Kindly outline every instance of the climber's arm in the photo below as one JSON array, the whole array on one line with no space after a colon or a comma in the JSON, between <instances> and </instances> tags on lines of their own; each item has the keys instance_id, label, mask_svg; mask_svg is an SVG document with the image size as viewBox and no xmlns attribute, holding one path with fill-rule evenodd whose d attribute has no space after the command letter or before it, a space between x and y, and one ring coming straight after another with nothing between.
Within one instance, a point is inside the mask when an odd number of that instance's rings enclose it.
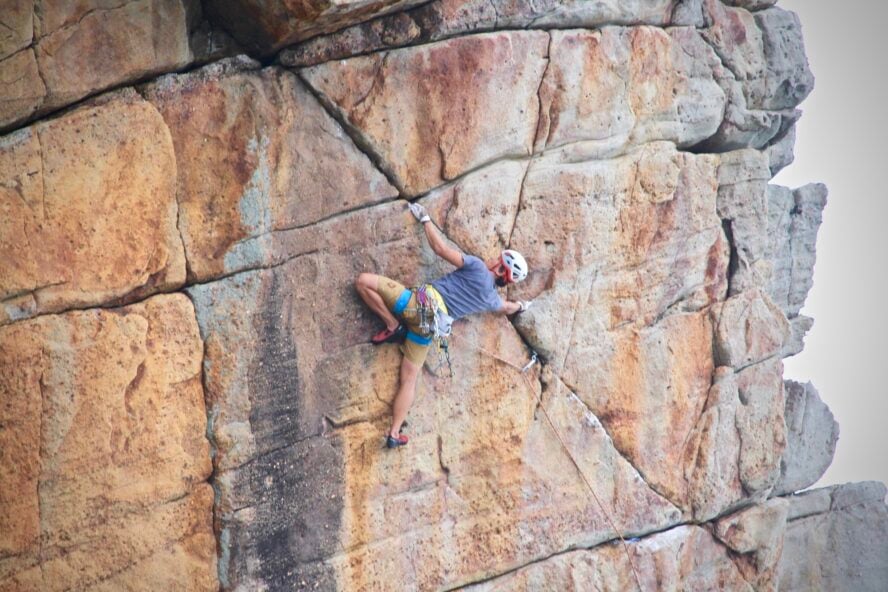
<instances>
[{"instance_id":1,"label":"climber's arm","mask_svg":"<svg viewBox=\"0 0 888 592\"><path fill-rule=\"evenodd\" d=\"M409 205L411 212L423 225L425 234L432 249L436 254L458 268L463 267L464 261L462 253L446 244L424 207L419 204L413 203Z\"/></svg>"},{"instance_id":2,"label":"climber's arm","mask_svg":"<svg viewBox=\"0 0 888 592\"><path fill-rule=\"evenodd\" d=\"M444 259L456 267L461 268L464 264L463 255L457 250L447 245L430 219L422 224L423 225L426 236L433 251L440 257Z\"/></svg>"}]
</instances>

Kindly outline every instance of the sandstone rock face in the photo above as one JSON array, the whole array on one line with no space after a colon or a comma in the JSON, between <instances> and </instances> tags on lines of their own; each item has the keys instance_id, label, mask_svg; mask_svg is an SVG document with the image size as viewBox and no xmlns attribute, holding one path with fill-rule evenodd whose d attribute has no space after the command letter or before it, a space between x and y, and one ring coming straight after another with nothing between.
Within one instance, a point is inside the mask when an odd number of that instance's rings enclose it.
<instances>
[{"instance_id":1,"label":"sandstone rock face","mask_svg":"<svg viewBox=\"0 0 888 592\"><path fill-rule=\"evenodd\" d=\"M888 508L885 502L886 490L884 484L871 482L830 487L790 497L790 518L785 535L783 555L780 564L780 590L792 592L805 590L870 591L884 590L888 575Z\"/></svg>"},{"instance_id":2,"label":"sandstone rock face","mask_svg":"<svg viewBox=\"0 0 888 592\"><path fill-rule=\"evenodd\" d=\"M704 0L707 26L702 33L719 56L724 68L719 79L728 98L728 106L719 131L703 145L713 150L734 149L744 147L764 148L780 139L800 116L795 109L813 89L813 77L808 67L801 36L801 28L795 14L775 7L753 13L749 11L759 7L753 3L737 2L745 7L730 7L717 0Z\"/></svg>"},{"instance_id":3,"label":"sandstone rock face","mask_svg":"<svg viewBox=\"0 0 888 592\"><path fill-rule=\"evenodd\" d=\"M0 129L22 121L36 111L47 112L114 85L186 66L193 58L188 37L188 13L195 10L190 0L134 0L119 2L96 0L73 2L34 0L17 4L14 14L23 27L14 37L19 42L9 46L28 45L27 49L0 61L0 79L18 82L3 86L0 92Z\"/></svg>"},{"instance_id":4,"label":"sandstone rock face","mask_svg":"<svg viewBox=\"0 0 888 592\"><path fill-rule=\"evenodd\" d=\"M547 34L542 32L515 32L473 36L442 43L356 58L343 62L333 62L303 71L303 76L359 134L359 142L379 158L398 186L412 197L498 158L531 154L539 105L537 93L546 64Z\"/></svg>"},{"instance_id":5,"label":"sandstone rock face","mask_svg":"<svg viewBox=\"0 0 888 592\"><path fill-rule=\"evenodd\" d=\"M570 152L588 157L623 153L627 147L658 140L671 141L682 147L696 144L712 135L717 130L725 105L724 94L713 77L715 56L699 35L685 29L674 29L667 33L657 28L640 27L624 29L607 28L600 32L576 31L552 31L549 52L550 66L540 88L540 117L535 145L536 151L579 142Z\"/></svg>"},{"instance_id":6,"label":"sandstone rock face","mask_svg":"<svg viewBox=\"0 0 888 592\"><path fill-rule=\"evenodd\" d=\"M279 56L282 63L291 66L306 66L380 50L433 41L500 28L602 28L608 25L644 25L665 26L671 24L689 26L701 26L703 14L698 1L653 0L649 2L627 1L586 2L582 0L512 0L496 3L485 0L434 0L411 10L382 17L344 29L332 34L314 38L284 50Z\"/></svg>"},{"instance_id":7,"label":"sandstone rock face","mask_svg":"<svg viewBox=\"0 0 888 592\"><path fill-rule=\"evenodd\" d=\"M884 488L864 484L781 498L816 481L831 458L838 428L811 388L784 380L782 358L800 352L812 319L799 314L812 281L815 241L826 197L822 185L792 190L768 184L791 159L797 108L812 86L796 18L769 0L531 1L478 0L301 2L242 0L208 3L174 0L35 2L4 9L0 38L0 126L13 126L125 81L141 81L4 136L0 146L0 590L388 590L395 583L409 590L679 590L870 589L884 580ZM424 367L408 425L409 446L383 450L401 358L396 346L367 343L380 323L352 288L360 272L380 273L413 287L453 269L435 255L407 207L409 199L425 205L453 248L489 259L511 246L531 261L528 280L501 293L510 299L533 299L534 307L512 319L483 314L455 322L449 362L434 350ZM261 59L225 57L234 43L221 26Z\"/></svg>"},{"instance_id":8,"label":"sandstone rock face","mask_svg":"<svg viewBox=\"0 0 888 592\"><path fill-rule=\"evenodd\" d=\"M782 499L775 499L715 521L715 536L736 554L731 556L746 581L750 583L755 590L777 590L777 565L782 552L784 532L788 513L789 502Z\"/></svg>"},{"instance_id":9,"label":"sandstone rock face","mask_svg":"<svg viewBox=\"0 0 888 592\"><path fill-rule=\"evenodd\" d=\"M46 312L131 300L147 294L181 285L185 278L185 258L176 225L175 162L170 134L158 112L133 92L123 92L50 121L40 123L6 136L0 145L0 168L4 181L0 189L0 200L4 213L0 221L0 324Z\"/></svg>"},{"instance_id":10,"label":"sandstone rock face","mask_svg":"<svg viewBox=\"0 0 888 592\"><path fill-rule=\"evenodd\" d=\"M360 143L373 153L407 195L416 195L497 158L522 156L567 144L572 159L585 159L620 154L634 146L657 140L669 140L683 146L698 143L716 132L724 106L724 94L713 78L711 67L717 58L697 34L681 29L668 34L658 29L642 28L589 31L493 33L324 64L304 71L304 77L357 133ZM502 64L511 64L510 70L497 67Z\"/></svg>"},{"instance_id":11,"label":"sandstone rock face","mask_svg":"<svg viewBox=\"0 0 888 592\"><path fill-rule=\"evenodd\" d=\"M210 522L213 494L206 482L211 470L200 373L202 348L192 305L183 295L161 296L125 308L44 316L0 329L0 392L3 404L0 408L0 447L2 451L0 501L5 509L0 522L0 579L5 589L29 590L104 589L216 589L215 542Z\"/></svg>"},{"instance_id":12,"label":"sandstone rock face","mask_svg":"<svg viewBox=\"0 0 888 592\"><path fill-rule=\"evenodd\" d=\"M244 253L236 248L257 237L282 229L304 227L344 211L396 197L397 193L294 75L275 69L258 70L258 64L246 60L224 61L189 75L165 77L146 91L148 98L156 105L172 133L178 179L179 218L189 266L189 280L204 280L256 264L262 252Z\"/></svg>"},{"instance_id":13,"label":"sandstone rock face","mask_svg":"<svg viewBox=\"0 0 888 592\"><path fill-rule=\"evenodd\" d=\"M839 436L839 426L828 407L822 402L817 391L810 382L804 385L793 381L785 381L786 402L787 448L781 463L781 477L775 489L776 495L782 495L803 489L814 484L831 464Z\"/></svg>"},{"instance_id":14,"label":"sandstone rock face","mask_svg":"<svg viewBox=\"0 0 888 592\"><path fill-rule=\"evenodd\" d=\"M768 247L768 256L774 267L769 289L772 298L784 311L790 319L797 316L813 283L813 269L815 261L815 249L817 232L822 221L822 213L826 204L827 188L821 184L811 184L793 191L781 186L768 186L768 228L771 241Z\"/></svg>"},{"instance_id":15,"label":"sandstone rock face","mask_svg":"<svg viewBox=\"0 0 888 592\"><path fill-rule=\"evenodd\" d=\"M733 590L739 592L751 592L755 589L748 583L732 560L730 552L705 530L696 526L681 526L667 532L629 543L630 562L620 544L614 544L592 551L572 551L521 569L514 573L465 589L473 591L551 589L578 591L588 589L615 592L637 589L638 584L645 590Z\"/></svg>"},{"instance_id":16,"label":"sandstone rock face","mask_svg":"<svg viewBox=\"0 0 888 592\"><path fill-rule=\"evenodd\" d=\"M338 278L352 277L372 260L387 260L393 275L415 283L422 251L416 227L409 224L402 204L378 206L361 214L372 217L381 244L351 257L345 244L339 254L305 255L272 270L246 273L192 291L207 346L207 385L216 451L216 476L222 496L220 506L223 532L227 532L231 563L222 567L228 581L249 585L283 585L290 572L307 581L337 582L339 588L376 587L391 573L434 588L470 581L548 553L574 541L604 541L616 536L604 513L592 501L541 417L533 416L538 382L532 392L513 370L482 354L474 343L519 361L526 355L514 331L502 320L481 321L481 326L463 324L467 346L453 357L455 378L432 379L421 399L446 397L434 405L420 405L410 427L417 433L408 459L375 454L388 410L384 394L395 388L397 356L394 350L384 351L387 364L377 366L375 350L364 342L369 320ZM606 507L628 531L642 532L678 521L681 512L650 489L616 450L600 424L565 386L552 376L543 393L544 404L560 429L574 434L572 444L590 474L597 475ZM475 552L477 538L503 552L493 565ZM382 517L393 511L409 512L414 526L406 531ZM372 541L392 536L401 542L382 553ZM417 564L404 564L400 547L415 549ZM355 231L343 234L356 244L370 244L367 236ZM368 380L360 378L358 369L371 365L380 369ZM535 533L519 545L515 535L525 528ZM306 513L313 513L310 541L306 543ZM280 504L287 505L292 521L281 522ZM295 482L304 493L292 500L288 489ZM409 501L409 507L391 507L392 496ZM442 558L438 548L447 541L453 557ZM327 318L360 319L330 327ZM271 530L283 532L275 544L267 540ZM552 496L557 496L562 510L553 514ZM254 560L268 566L257 572L249 567ZM377 571L368 574L360 567L372 562ZM344 557L335 552L343 543L350 552ZM482 520L472 508L488 508ZM296 391L296 399L273 394ZM606 491L623 491L620 497L607 497ZM267 399L257 399L255 392L269 392ZM486 385L496 383L495 399ZM291 292L292 285L314 287ZM470 432L485 440L464 439Z\"/></svg>"}]
</instances>

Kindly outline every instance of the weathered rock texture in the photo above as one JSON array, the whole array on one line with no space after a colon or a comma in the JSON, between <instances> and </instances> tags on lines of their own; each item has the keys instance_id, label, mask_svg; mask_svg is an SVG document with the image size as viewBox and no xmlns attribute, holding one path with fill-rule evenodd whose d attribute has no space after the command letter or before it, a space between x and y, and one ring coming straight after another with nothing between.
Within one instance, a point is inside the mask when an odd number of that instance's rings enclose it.
<instances>
[{"instance_id":1,"label":"weathered rock texture","mask_svg":"<svg viewBox=\"0 0 888 592\"><path fill-rule=\"evenodd\" d=\"M804 385L793 381L785 381L786 399L785 419L787 428L787 448L781 462L781 476L775 488L774 494L781 495L801 490L813 485L827 469L832 460L839 436L839 426L828 407L822 402L817 391L810 382Z\"/></svg>"},{"instance_id":2,"label":"weathered rock texture","mask_svg":"<svg viewBox=\"0 0 888 592\"><path fill-rule=\"evenodd\" d=\"M0 585L7 590L126 589L173 589L211 590L216 588L216 546L210 521L214 493L206 482L211 470L205 427L205 414L201 378L202 347L192 305L184 295L158 296L125 308L49 315L0 328L0 464L2 516L0 522Z\"/></svg>"},{"instance_id":3,"label":"weathered rock texture","mask_svg":"<svg viewBox=\"0 0 888 592\"><path fill-rule=\"evenodd\" d=\"M884 491L869 485L780 498L814 483L831 460L838 429L811 386L784 381L782 359L799 351L812 321L800 313L812 281L815 241L827 192L817 184L793 190L768 184L791 160L797 107L813 86L796 17L765 0L568 1L298 2L245 0L205 3L164 0L64 3L37 1L4 8L0 53L0 125L9 128L108 88L139 80L139 88L111 91L0 138L0 590L372 590L538 589L673 590L864 589L884 573ZM449 368L436 353L427 362L409 421L410 445L394 452L381 448L398 379L399 350L366 343L378 322L351 288L360 271L379 272L412 286L446 273L406 206L409 199L425 205L456 248L490 259L509 246L526 254L531 276L504 296L535 300L534 308L512 320L486 314L456 323ZM219 60L232 46L225 29L253 54ZM525 373L532 347L542 358ZM835 544L855 551L829 556Z\"/></svg>"},{"instance_id":4,"label":"weathered rock texture","mask_svg":"<svg viewBox=\"0 0 888 592\"><path fill-rule=\"evenodd\" d=\"M866 482L819 489L788 498L790 503L783 553L780 563L780 590L791 592L807 590L840 590L872 592L885 590L888 578L888 506L885 502L886 489L883 483Z\"/></svg>"},{"instance_id":5,"label":"weathered rock texture","mask_svg":"<svg viewBox=\"0 0 888 592\"><path fill-rule=\"evenodd\" d=\"M57 109L99 91L161 73L179 69L195 61L204 61L232 51L233 45L227 35L202 22L200 4L197 0L6 0L0 8L3 14L0 50L0 129L7 128L40 114Z\"/></svg>"},{"instance_id":6,"label":"weathered rock texture","mask_svg":"<svg viewBox=\"0 0 888 592\"><path fill-rule=\"evenodd\" d=\"M178 209L175 190L176 163L169 132L157 110L132 91L125 91L47 122L42 122L6 136L0 144L0 168L3 178L0 188L0 205L5 213L0 220L0 324L43 313L136 299L150 293L181 286L185 279L185 257L176 224Z\"/></svg>"}]
</instances>

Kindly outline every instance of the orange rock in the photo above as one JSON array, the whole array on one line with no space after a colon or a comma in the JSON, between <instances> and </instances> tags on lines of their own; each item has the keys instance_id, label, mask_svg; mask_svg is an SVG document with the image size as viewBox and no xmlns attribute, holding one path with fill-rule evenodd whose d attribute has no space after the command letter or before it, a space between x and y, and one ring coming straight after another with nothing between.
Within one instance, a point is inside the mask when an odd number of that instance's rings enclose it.
<instances>
[{"instance_id":1,"label":"orange rock","mask_svg":"<svg viewBox=\"0 0 888 592\"><path fill-rule=\"evenodd\" d=\"M188 0L149 0L111 4L100 0L88 0L77 2L58 2L43 0L11 3L17 7L14 14L28 24L27 31L19 31L20 40L27 39L32 47L0 62L0 78L19 81L14 84L0 86L0 129L7 128L26 119L37 110L43 113L72 103L84 97L117 85L183 67L195 58L189 46ZM26 55L29 63L26 69L22 64ZM0 46L0 58L5 57ZM7 20L4 6L4 25Z\"/></svg>"},{"instance_id":2,"label":"orange rock","mask_svg":"<svg viewBox=\"0 0 888 592\"><path fill-rule=\"evenodd\" d=\"M215 64L191 74L167 76L147 89L146 96L160 110L171 132L175 151L182 232L189 263L189 279L202 281L260 263L263 249L249 248L246 253L236 250L252 239L279 230L304 227L344 211L351 210L395 197L397 192L292 73L275 68L260 70L254 61L239 59Z\"/></svg>"},{"instance_id":3,"label":"orange rock","mask_svg":"<svg viewBox=\"0 0 888 592\"><path fill-rule=\"evenodd\" d=\"M545 55L549 35L544 32L501 32L468 37L325 64L303 70L302 75L360 135L361 141L375 154L403 191L413 197L482 165L502 157L527 155L531 152L539 104L536 93L546 64Z\"/></svg>"},{"instance_id":4,"label":"orange rock","mask_svg":"<svg viewBox=\"0 0 888 592\"><path fill-rule=\"evenodd\" d=\"M0 147L0 175L13 181L0 188L0 206L7 212L0 220L0 324L42 313L100 304L123 302L182 284L185 278L185 258L176 224L175 165L169 133L157 111L132 91L112 95L102 101L7 136Z\"/></svg>"},{"instance_id":5,"label":"orange rock","mask_svg":"<svg viewBox=\"0 0 888 592\"><path fill-rule=\"evenodd\" d=\"M156 297L125 308L50 315L0 328L0 391L9 403L1 408L0 422L14 426L0 431L3 454L0 501L16 513L1 520L0 548L13 557L6 559L0 581L48 590L88 587L107 580L106 586L216 590L215 547L211 517L213 490L204 482L210 474L209 445L204 435L205 417L201 376L202 346L190 301L182 295Z\"/></svg>"}]
</instances>

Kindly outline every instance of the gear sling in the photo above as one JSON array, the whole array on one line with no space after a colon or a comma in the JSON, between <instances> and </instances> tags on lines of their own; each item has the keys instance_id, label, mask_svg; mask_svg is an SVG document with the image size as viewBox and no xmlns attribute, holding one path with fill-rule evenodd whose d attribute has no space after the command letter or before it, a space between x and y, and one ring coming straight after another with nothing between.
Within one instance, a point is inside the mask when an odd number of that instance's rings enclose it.
<instances>
[{"instance_id":1,"label":"gear sling","mask_svg":"<svg viewBox=\"0 0 888 592\"><path fill-rule=\"evenodd\" d=\"M407 306L411 298L415 293L417 306L414 312L417 316L419 333L409 330L405 338L426 347L434 341L437 346L439 352L443 352L452 377L452 370L449 353L449 345L448 341L451 334L453 318L449 315L443 298L434 287L428 283L412 289L405 289L398 298L393 308L393 312L399 316L408 309Z\"/></svg>"}]
</instances>

